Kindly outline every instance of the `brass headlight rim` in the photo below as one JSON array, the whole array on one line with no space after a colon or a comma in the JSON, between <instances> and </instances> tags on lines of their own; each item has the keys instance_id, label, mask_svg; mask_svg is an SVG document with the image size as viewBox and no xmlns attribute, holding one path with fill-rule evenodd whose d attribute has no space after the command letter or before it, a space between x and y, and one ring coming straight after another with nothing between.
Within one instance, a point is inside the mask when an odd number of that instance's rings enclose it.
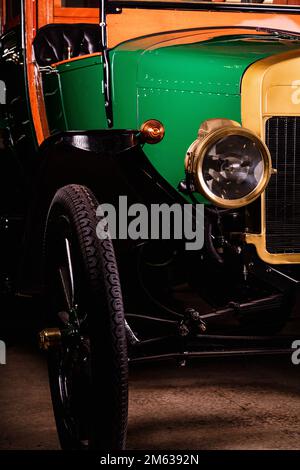
<instances>
[{"instance_id":1,"label":"brass headlight rim","mask_svg":"<svg viewBox=\"0 0 300 470\"><path fill-rule=\"evenodd\" d=\"M272 165L270 153L264 142L254 133L250 130L242 127L234 127L228 126L214 131L205 137L198 148L194 170L196 188L203 196L214 204L222 208L239 208L249 204L260 196L268 184L272 170ZM230 136L231 135L241 135L250 138L257 144L262 156L264 165L264 170L263 175L257 186L248 194L239 199L225 200L211 192L207 186L204 180L202 168L204 159L209 148L216 142L222 138Z\"/></svg>"}]
</instances>

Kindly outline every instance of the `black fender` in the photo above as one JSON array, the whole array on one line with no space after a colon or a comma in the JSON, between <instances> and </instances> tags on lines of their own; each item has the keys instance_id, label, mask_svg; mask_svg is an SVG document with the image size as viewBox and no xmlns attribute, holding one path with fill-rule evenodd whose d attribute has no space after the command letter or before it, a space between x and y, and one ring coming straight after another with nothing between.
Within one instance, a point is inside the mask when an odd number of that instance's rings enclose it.
<instances>
[{"instance_id":1,"label":"black fender","mask_svg":"<svg viewBox=\"0 0 300 470\"><path fill-rule=\"evenodd\" d=\"M63 186L70 184L79 184L87 186L95 195L99 202L118 204L119 195L127 195L129 204L136 202L142 202L146 204L153 202L159 203L166 202L171 204L181 197L156 171L149 162L142 149L143 144L138 131L130 130L99 130L80 132L76 131L59 133L48 138L39 148L38 156L39 160L31 194L25 232L23 257L21 261L18 290L29 294L33 285L35 291L40 289L39 285L42 278L42 260L44 228L49 207L56 191ZM121 245L120 251L127 251L126 240Z\"/></svg>"}]
</instances>

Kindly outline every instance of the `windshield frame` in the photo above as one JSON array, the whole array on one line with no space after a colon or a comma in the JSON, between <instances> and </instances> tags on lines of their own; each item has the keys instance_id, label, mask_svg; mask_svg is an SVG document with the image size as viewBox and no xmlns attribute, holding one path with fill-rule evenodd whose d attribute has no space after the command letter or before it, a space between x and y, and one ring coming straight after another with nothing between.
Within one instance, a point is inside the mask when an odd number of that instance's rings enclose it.
<instances>
[{"instance_id":1,"label":"windshield frame","mask_svg":"<svg viewBox=\"0 0 300 470\"><path fill-rule=\"evenodd\" d=\"M253 3L238 3L216 2L206 2L172 1L152 0L148 1L138 0L106 0L107 9L107 13L113 13L118 14L122 13L122 9L130 8L132 9L136 8L152 10L178 10L195 11L238 12L261 13L269 13L294 14L300 14L300 5L288 5Z\"/></svg>"}]
</instances>

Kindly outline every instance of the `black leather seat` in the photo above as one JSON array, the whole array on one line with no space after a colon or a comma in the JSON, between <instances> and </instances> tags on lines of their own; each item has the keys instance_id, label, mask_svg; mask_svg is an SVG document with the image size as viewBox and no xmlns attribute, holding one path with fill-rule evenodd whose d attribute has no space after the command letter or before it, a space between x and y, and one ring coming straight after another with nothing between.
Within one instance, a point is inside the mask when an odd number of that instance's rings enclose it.
<instances>
[{"instance_id":1,"label":"black leather seat","mask_svg":"<svg viewBox=\"0 0 300 470\"><path fill-rule=\"evenodd\" d=\"M39 29L33 43L36 61L39 66L46 66L67 59L70 51L71 57L74 57L99 52L101 52L101 39L100 26L95 24L85 24L49 24Z\"/></svg>"}]
</instances>

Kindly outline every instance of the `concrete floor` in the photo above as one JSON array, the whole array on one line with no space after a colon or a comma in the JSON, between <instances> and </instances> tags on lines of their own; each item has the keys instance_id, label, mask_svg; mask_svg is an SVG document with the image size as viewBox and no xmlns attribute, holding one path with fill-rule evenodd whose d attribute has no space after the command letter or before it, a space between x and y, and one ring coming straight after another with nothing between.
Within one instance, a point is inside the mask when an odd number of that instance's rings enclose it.
<instances>
[{"instance_id":1,"label":"concrete floor","mask_svg":"<svg viewBox=\"0 0 300 470\"><path fill-rule=\"evenodd\" d=\"M268 358L207 359L190 363L184 368L178 368L174 362L135 366L131 371L128 441L127 449L300 449L300 366L292 366L289 356ZM0 367L0 409L1 415L0 438L0 449L59 449L52 412L44 357L31 347L15 345L8 348L7 365Z\"/></svg>"}]
</instances>

